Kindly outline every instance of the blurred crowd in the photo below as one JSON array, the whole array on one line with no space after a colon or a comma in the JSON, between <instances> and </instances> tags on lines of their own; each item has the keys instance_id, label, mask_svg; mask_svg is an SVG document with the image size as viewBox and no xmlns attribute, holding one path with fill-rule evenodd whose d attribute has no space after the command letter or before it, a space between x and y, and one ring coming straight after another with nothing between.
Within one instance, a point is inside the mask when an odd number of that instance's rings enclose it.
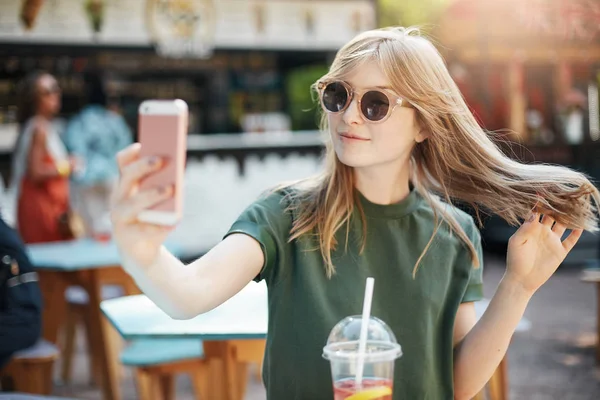
<instances>
[{"instance_id":1,"label":"blurred crowd","mask_svg":"<svg viewBox=\"0 0 600 400\"><path fill-rule=\"evenodd\" d=\"M3 217L12 223L26 243L35 243L65 240L85 236L105 241L110 235L109 205L112 188L118 175L118 171L115 159L117 152L132 142L132 133L122 116L108 106L102 75L93 72L86 74L85 79L87 100L85 106L65 123L57 118L61 107L61 90L55 78L49 73L40 71L29 74L18 86L18 111L19 133L13 152L10 185L6 194Z\"/></svg>"}]
</instances>

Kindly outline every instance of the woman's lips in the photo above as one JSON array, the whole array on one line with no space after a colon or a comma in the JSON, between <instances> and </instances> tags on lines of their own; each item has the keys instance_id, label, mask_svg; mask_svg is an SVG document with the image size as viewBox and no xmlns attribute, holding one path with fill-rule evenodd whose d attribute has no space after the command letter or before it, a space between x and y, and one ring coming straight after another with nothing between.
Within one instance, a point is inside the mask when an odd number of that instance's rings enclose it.
<instances>
[{"instance_id":1,"label":"woman's lips","mask_svg":"<svg viewBox=\"0 0 600 400\"><path fill-rule=\"evenodd\" d=\"M368 141L371 139L364 138L353 134L347 133L339 133L340 137L344 139L350 140L363 141Z\"/></svg>"}]
</instances>

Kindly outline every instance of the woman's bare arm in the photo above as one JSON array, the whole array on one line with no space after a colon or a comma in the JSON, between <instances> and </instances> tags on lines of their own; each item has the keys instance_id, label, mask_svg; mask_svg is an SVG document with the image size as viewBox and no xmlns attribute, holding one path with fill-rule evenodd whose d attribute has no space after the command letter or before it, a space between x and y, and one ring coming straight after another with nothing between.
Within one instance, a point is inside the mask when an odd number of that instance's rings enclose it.
<instances>
[{"instance_id":1,"label":"woman's bare arm","mask_svg":"<svg viewBox=\"0 0 600 400\"><path fill-rule=\"evenodd\" d=\"M47 153L47 146L46 142L47 132L41 124L35 127L28 156L28 175L32 180L39 181L60 176L62 175L56 165L46 163L44 159Z\"/></svg>"},{"instance_id":2,"label":"woman's bare arm","mask_svg":"<svg viewBox=\"0 0 600 400\"><path fill-rule=\"evenodd\" d=\"M187 319L208 311L221 304L241 290L261 271L264 261L264 257L259 243L251 237L244 234L232 234L225 239L196 261L186 266L162 246L155 262L146 267L140 266L124 258L123 267L134 279L142 291L164 311L174 319Z\"/></svg>"}]
</instances>

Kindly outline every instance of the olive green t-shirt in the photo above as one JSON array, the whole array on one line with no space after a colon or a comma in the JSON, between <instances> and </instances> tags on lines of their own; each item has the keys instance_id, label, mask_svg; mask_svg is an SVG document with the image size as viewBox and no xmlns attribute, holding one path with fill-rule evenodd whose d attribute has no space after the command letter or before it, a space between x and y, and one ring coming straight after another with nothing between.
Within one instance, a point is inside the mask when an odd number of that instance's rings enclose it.
<instances>
[{"instance_id":1,"label":"olive green t-shirt","mask_svg":"<svg viewBox=\"0 0 600 400\"><path fill-rule=\"evenodd\" d=\"M333 400L333 391L329 362L322 357L323 349L332 328L344 317L361 313L366 277L375 277L372 314L390 325L404 353L395 363L394 400L453 399L453 327L456 313L461 302L477 301L482 298L482 267L474 268L467 248L457 235L453 235L444 223L440 229L413 279L413 268L434 231L434 214L428 204L415 189L401 202L391 205L373 204L358 192L358 197L366 214L367 233L365 250L360 252L362 225L357 213L352 219L348 247L344 246L346 230L338 232L338 248L332 253L336 274L327 279L321 254L307 238L289 241L289 233L296 215L287 209L289 202L284 190L266 195L248 207L233 225L227 234L242 233L255 238L264 250L265 263L256 281L265 280L268 287L269 319L263 374L268 400ZM480 261L482 256L479 232L471 216L453 207L456 217L478 251Z\"/></svg>"}]
</instances>

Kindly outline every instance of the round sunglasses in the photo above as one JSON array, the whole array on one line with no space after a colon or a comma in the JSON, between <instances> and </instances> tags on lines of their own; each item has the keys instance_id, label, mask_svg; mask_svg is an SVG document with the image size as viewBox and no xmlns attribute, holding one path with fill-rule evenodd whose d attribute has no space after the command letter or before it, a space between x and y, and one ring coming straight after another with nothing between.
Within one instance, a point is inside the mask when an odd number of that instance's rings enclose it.
<instances>
[{"instance_id":1,"label":"round sunglasses","mask_svg":"<svg viewBox=\"0 0 600 400\"><path fill-rule=\"evenodd\" d=\"M399 96L395 96L383 90L373 89L369 89L359 92L353 89L350 85L343 81L333 81L329 82L319 82L318 87L322 106L325 111L334 114L341 113L347 109L351 103L354 96L356 96L360 111L365 120L371 123L380 123L385 121L391 114L397 106L406 107L412 107L409 103Z\"/></svg>"}]
</instances>

